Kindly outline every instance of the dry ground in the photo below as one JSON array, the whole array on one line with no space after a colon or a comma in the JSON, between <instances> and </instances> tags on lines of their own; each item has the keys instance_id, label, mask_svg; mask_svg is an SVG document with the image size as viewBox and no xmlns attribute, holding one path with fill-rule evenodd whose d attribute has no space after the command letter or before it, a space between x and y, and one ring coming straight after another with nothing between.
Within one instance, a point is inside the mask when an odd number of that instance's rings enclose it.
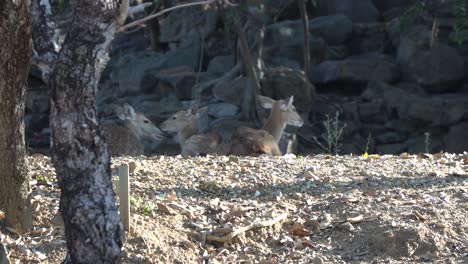
<instances>
[{"instance_id":1,"label":"dry ground","mask_svg":"<svg viewBox=\"0 0 468 264\"><path fill-rule=\"evenodd\" d=\"M457 155L442 153L433 155L370 156L366 158L357 156L342 156L334 157L323 155L304 157L289 155L275 158L261 157L201 157L189 159L163 156L117 158L112 161L114 174L120 164L129 163L134 170L131 175L132 217L133 232L128 233L124 249L124 263L410 263L419 262L442 263L468 263L468 154ZM48 157L36 155L30 157L31 184L33 189L34 230L22 236L4 227L0 232L0 239L9 252L12 263L59 263L65 257L65 245L62 220L58 212L59 195L54 170Z\"/></svg>"}]
</instances>

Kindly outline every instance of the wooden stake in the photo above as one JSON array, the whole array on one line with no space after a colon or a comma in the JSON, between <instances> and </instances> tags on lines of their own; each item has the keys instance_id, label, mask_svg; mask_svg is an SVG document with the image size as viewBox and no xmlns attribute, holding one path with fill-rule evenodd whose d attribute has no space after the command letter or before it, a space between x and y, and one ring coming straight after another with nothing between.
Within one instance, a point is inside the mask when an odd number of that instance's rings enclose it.
<instances>
[{"instance_id":1,"label":"wooden stake","mask_svg":"<svg viewBox=\"0 0 468 264\"><path fill-rule=\"evenodd\" d=\"M120 204L119 208L123 226L126 231L129 232L130 230L130 207L129 184L129 168L128 164L122 164L119 168L119 194Z\"/></svg>"}]
</instances>

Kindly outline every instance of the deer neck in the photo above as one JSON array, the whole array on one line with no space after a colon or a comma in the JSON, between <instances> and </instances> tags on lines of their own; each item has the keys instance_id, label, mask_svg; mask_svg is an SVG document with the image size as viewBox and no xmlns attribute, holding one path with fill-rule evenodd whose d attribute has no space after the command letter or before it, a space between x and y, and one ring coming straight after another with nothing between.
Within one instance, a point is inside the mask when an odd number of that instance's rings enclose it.
<instances>
[{"instance_id":1,"label":"deer neck","mask_svg":"<svg viewBox=\"0 0 468 264\"><path fill-rule=\"evenodd\" d=\"M193 121L187 126L183 129L178 132L178 137L180 144L184 144L187 139L196 134L197 134L197 130L195 121Z\"/></svg>"},{"instance_id":2,"label":"deer neck","mask_svg":"<svg viewBox=\"0 0 468 264\"><path fill-rule=\"evenodd\" d=\"M281 138L281 137L286 125L285 122L282 121L281 116L281 109L279 109L279 107L274 106L271 111L269 116L264 125L262 129L268 132L274 137L278 143Z\"/></svg>"}]
</instances>

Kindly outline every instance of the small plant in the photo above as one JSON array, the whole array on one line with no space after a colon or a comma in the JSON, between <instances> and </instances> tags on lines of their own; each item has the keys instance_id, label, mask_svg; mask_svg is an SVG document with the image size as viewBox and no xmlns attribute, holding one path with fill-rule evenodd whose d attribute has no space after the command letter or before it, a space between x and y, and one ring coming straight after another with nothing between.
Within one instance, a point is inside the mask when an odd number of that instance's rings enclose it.
<instances>
[{"instance_id":1,"label":"small plant","mask_svg":"<svg viewBox=\"0 0 468 264\"><path fill-rule=\"evenodd\" d=\"M425 132L424 134L425 138L425 153L429 153L430 139L430 134L429 132Z\"/></svg>"},{"instance_id":2,"label":"small plant","mask_svg":"<svg viewBox=\"0 0 468 264\"><path fill-rule=\"evenodd\" d=\"M343 131L346 126L346 123L340 124L339 117L339 113L338 110L333 118L327 113L326 118L322 123L326 131L322 134L322 138L324 141L324 145L314 136L313 138L316 143L329 154L338 155L341 145L340 141L342 136Z\"/></svg>"},{"instance_id":3,"label":"small plant","mask_svg":"<svg viewBox=\"0 0 468 264\"><path fill-rule=\"evenodd\" d=\"M407 9L399 18L398 25L398 31L402 32L403 31L411 24L413 24L415 20L423 14L426 9L426 3L423 1L418 1Z\"/></svg>"},{"instance_id":4,"label":"small plant","mask_svg":"<svg viewBox=\"0 0 468 264\"><path fill-rule=\"evenodd\" d=\"M461 45L467 41L468 41L468 13L466 9L465 1L463 0L457 0L454 4L454 11L455 17L453 26L454 34L454 40L458 43L456 44Z\"/></svg>"},{"instance_id":5,"label":"small plant","mask_svg":"<svg viewBox=\"0 0 468 264\"><path fill-rule=\"evenodd\" d=\"M140 206L139 209L143 215L150 215L152 211L152 208L147 204Z\"/></svg>"},{"instance_id":6,"label":"small plant","mask_svg":"<svg viewBox=\"0 0 468 264\"><path fill-rule=\"evenodd\" d=\"M367 138L367 140L365 150L365 154L369 155L368 154L369 150L369 146L372 138L370 131Z\"/></svg>"}]
</instances>

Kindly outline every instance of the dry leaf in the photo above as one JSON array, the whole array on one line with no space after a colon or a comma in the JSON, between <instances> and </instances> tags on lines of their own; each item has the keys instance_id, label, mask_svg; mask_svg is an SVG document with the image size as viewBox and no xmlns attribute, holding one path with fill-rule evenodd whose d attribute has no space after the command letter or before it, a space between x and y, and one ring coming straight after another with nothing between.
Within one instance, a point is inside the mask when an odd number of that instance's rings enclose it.
<instances>
[{"instance_id":1,"label":"dry leaf","mask_svg":"<svg viewBox=\"0 0 468 264\"><path fill-rule=\"evenodd\" d=\"M309 240L304 239L302 240L302 244L304 247L308 247L312 248L314 246L313 242L312 242Z\"/></svg>"},{"instance_id":2,"label":"dry leaf","mask_svg":"<svg viewBox=\"0 0 468 264\"><path fill-rule=\"evenodd\" d=\"M355 224L363 222L364 218L362 215L360 215L355 217L349 218L347 218L346 221L351 224Z\"/></svg>"},{"instance_id":3,"label":"dry leaf","mask_svg":"<svg viewBox=\"0 0 468 264\"><path fill-rule=\"evenodd\" d=\"M310 231L304 227L301 223L297 223L297 222L292 225L290 230L289 233L293 235L300 236L305 236L310 235Z\"/></svg>"},{"instance_id":4,"label":"dry leaf","mask_svg":"<svg viewBox=\"0 0 468 264\"><path fill-rule=\"evenodd\" d=\"M5 217L5 213L1 211L0 212L0 220L4 219Z\"/></svg>"}]
</instances>

